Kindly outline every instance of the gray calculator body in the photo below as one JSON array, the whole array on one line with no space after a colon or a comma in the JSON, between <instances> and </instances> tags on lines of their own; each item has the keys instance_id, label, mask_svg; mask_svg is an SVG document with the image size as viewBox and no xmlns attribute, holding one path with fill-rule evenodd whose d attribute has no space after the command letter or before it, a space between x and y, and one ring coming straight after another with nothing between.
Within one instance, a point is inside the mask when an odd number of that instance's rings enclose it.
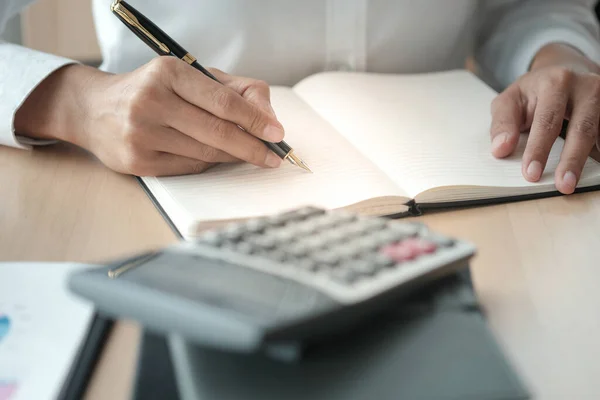
<instances>
[{"instance_id":1,"label":"gray calculator body","mask_svg":"<svg viewBox=\"0 0 600 400\"><path fill-rule=\"evenodd\" d=\"M70 276L69 287L73 292L93 302L99 311L111 316L136 320L148 329L166 334L176 334L195 344L238 352L252 352L300 341L308 342L364 322L381 310L399 303L402 298L441 276L466 268L476 249L469 243L445 238L430 232L423 226L343 213L336 213L310 208L275 216L256 224L256 220L211 231L195 242L182 242L154 253L145 254L106 266L78 272ZM410 245L385 250L397 261L390 261L381 249L405 239ZM423 244L423 238L438 244L435 251ZM305 248L303 240L318 246L313 249ZM422 254L415 256L409 250L420 249ZM306 253L298 255L298 248L305 249ZM306 229L304 236L294 230ZM311 231L309 225L317 225L322 225ZM357 249L365 241L368 245ZM270 240L271 236L284 239ZM341 255L345 248L348 256ZM348 246L353 240L357 245Z\"/></svg>"}]
</instances>

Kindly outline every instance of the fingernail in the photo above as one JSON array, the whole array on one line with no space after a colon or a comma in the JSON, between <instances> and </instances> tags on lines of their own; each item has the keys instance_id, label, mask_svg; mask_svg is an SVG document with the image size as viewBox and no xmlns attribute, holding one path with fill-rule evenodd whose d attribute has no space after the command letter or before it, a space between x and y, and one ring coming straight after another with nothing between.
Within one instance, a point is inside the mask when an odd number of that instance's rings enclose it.
<instances>
[{"instance_id":1,"label":"fingernail","mask_svg":"<svg viewBox=\"0 0 600 400\"><path fill-rule=\"evenodd\" d=\"M529 165L527 169L527 174L530 179L536 181L540 179L542 172L542 167L541 162L533 160Z\"/></svg>"},{"instance_id":2,"label":"fingernail","mask_svg":"<svg viewBox=\"0 0 600 400\"><path fill-rule=\"evenodd\" d=\"M280 166L283 160L274 153L270 151L269 151L266 158L265 162L267 166L274 168L276 168Z\"/></svg>"},{"instance_id":3,"label":"fingernail","mask_svg":"<svg viewBox=\"0 0 600 400\"><path fill-rule=\"evenodd\" d=\"M283 140L284 136L284 132L282 128L274 125L267 125L263 133L266 140L273 142L279 142Z\"/></svg>"},{"instance_id":4,"label":"fingernail","mask_svg":"<svg viewBox=\"0 0 600 400\"><path fill-rule=\"evenodd\" d=\"M505 132L506 133L501 133L497 135L493 138L492 145L492 149L494 152L498 150L502 145L508 141L509 134Z\"/></svg>"},{"instance_id":5,"label":"fingernail","mask_svg":"<svg viewBox=\"0 0 600 400\"><path fill-rule=\"evenodd\" d=\"M571 171L568 171L564 174L563 179L563 184L565 187L566 191L571 192L575 190L576 185L576 181L577 179L575 174Z\"/></svg>"}]
</instances>

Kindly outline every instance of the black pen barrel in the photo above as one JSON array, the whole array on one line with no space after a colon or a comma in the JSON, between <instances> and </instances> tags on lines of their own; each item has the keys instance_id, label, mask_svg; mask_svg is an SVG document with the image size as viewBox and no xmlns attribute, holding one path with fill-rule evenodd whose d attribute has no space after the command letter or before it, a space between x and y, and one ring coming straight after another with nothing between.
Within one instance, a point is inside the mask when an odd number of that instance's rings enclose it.
<instances>
[{"instance_id":1,"label":"black pen barrel","mask_svg":"<svg viewBox=\"0 0 600 400\"><path fill-rule=\"evenodd\" d=\"M151 41L148 41L147 38L143 38L144 42L150 45L159 55L171 55L180 58L184 57L189 53L167 34L150 20L128 3L124 1L119 2L133 15L143 27L161 43L168 47L169 53L167 53Z\"/></svg>"},{"instance_id":2,"label":"black pen barrel","mask_svg":"<svg viewBox=\"0 0 600 400\"><path fill-rule=\"evenodd\" d=\"M291 150L291 147L284 142L274 143L262 140L269 149L271 150L282 159L286 157Z\"/></svg>"}]
</instances>

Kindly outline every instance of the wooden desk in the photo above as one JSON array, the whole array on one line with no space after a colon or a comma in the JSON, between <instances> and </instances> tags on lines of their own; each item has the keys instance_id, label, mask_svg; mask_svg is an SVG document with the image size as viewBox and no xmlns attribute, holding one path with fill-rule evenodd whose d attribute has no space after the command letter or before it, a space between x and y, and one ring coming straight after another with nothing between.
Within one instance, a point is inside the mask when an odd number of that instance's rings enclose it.
<instances>
[{"instance_id":1,"label":"wooden desk","mask_svg":"<svg viewBox=\"0 0 600 400\"><path fill-rule=\"evenodd\" d=\"M507 354L537 399L600 399L600 315L598 308L600 301L600 192L435 214L420 218L434 229L475 242L480 250L472 265L476 288L489 317L490 325ZM80 150L63 145L30 152L0 147L0 260L26 260L95 262L169 244L177 240L133 178L113 173ZM128 399L132 382L139 330L134 323L120 322L115 328L88 390L87 399Z\"/></svg>"}]
</instances>

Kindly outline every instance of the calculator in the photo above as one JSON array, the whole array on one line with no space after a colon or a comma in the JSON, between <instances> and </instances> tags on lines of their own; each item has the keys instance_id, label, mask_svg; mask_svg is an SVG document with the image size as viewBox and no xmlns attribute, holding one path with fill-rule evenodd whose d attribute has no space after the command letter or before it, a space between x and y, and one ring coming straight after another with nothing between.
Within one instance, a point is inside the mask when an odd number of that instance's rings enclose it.
<instances>
[{"instance_id":1,"label":"calculator","mask_svg":"<svg viewBox=\"0 0 600 400\"><path fill-rule=\"evenodd\" d=\"M401 307L403 298L442 277L468 267L476 249L471 243L434 232L421 223L369 216L342 210L327 210L316 207L304 207L268 216L230 223L204 232L197 240L180 242L170 247L106 265L75 272L69 277L69 287L74 293L91 301L99 311L117 318L134 319L147 329L166 334L175 334L200 345L236 352L254 352L278 344L306 342L350 329L389 307Z\"/></svg>"}]
</instances>

